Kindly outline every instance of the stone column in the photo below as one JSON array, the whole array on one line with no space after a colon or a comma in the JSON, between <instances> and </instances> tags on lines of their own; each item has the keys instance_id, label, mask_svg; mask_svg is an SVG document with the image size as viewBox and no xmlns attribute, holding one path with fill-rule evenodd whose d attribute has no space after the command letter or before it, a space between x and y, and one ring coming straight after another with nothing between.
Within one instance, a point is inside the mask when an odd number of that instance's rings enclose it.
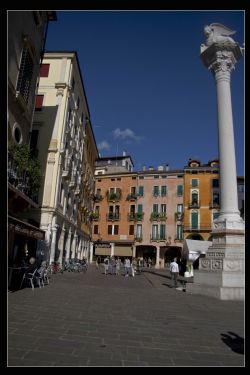
<instances>
[{"instance_id":1,"label":"stone column","mask_svg":"<svg viewBox=\"0 0 250 375\"><path fill-rule=\"evenodd\" d=\"M91 240L90 244L90 248L89 261L90 265L93 261L93 243Z\"/></svg>"},{"instance_id":2,"label":"stone column","mask_svg":"<svg viewBox=\"0 0 250 375\"><path fill-rule=\"evenodd\" d=\"M208 46L201 45L201 58L206 67L213 73L216 82L217 100L218 122L219 152L220 178L220 216L214 221L212 231L212 245L208 249L205 258L200 259L199 271L194 273L194 284L192 288L192 293L196 293L208 295L225 300L239 300L244 299L244 222L240 216L238 208L237 183L233 125L230 83L231 72L234 68L237 61L242 55L240 46L230 38L215 33L214 39L206 41ZM217 25L218 24L210 24L211 31Z\"/></svg>"},{"instance_id":3,"label":"stone column","mask_svg":"<svg viewBox=\"0 0 250 375\"><path fill-rule=\"evenodd\" d=\"M71 250L71 257L73 260L76 256L76 249L77 237L77 233L75 232L72 243Z\"/></svg>"},{"instance_id":4,"label":"stone column","mask_svg":"<svg viewBox=\"0 0 250 375\"><path fill-rule=\"evenodd\" d=\"M241 51L238 44L224 44L214 43L200 55L204 63L213 74L216 82L217 100L218 125L219 147L220 182L220 215L215 221L215 223L225 221L234 222L242 230L242 220L238 208L237 179L236 170L235 153L232 108L230 84L231 72L234 68L237 61L241 56Z\"/></svg>"},{"instance_id":5,"label":"stone column","mask_svg":"<svg viewBox=\"0 0 250 375\"><path fill-rule=\"evenodd\" d=\"M50 260L49 262L50 264L55 261L55 256L57 235L57 231L59 226L56 223L53 227L52 225L52 239L51 243Z\"/></svg>"},{"instance_id":6,"label":"stone column","mask_svg":"<svg viewBox=\"0 0 250 375\"><path fill-rule=\"evenodd\" d=\"M133 250L133 258L137 257L136 256L136 246L134 245L132 246Z\"/></svg>"},{"instance_id":7,"label":"stone column","mask_svg":"<svg viewBox=\"0 0 250 375\"><path fill-rule=\"evenodd\" d=\"M68 262L70 258L70 249L71 241L72 231L70 227L69 231L66 244L66 257L65 261L67 261Z\"/></svg>"},{"instance_id":8,"label":"stone column","mask_svg":"<svg viewBox=\"0 0 250 375\"><path fill-rule=\"evenodd\" d=\"M110 256L113 257L114 256L114 252L115 244L113 243L111 243L111 252Z\"/></svg>"},{"instance_id":9,"label":"stone column","mask_svg":"<svg viewBox=\"0 0 250 375\"><path fill-rule=\"evenodd\" d=\"M64 247L64 243L65 233L65 229L63 226L61 233L58 246L60 253L59 252L58 262L59 262L61 266L62 264L63 255Z\"/></svg>"},{"instance_id":10,"label":"stone column","mask_svg":"<svg viewBox=\"0 0 250 375\"><path fill-rule=\"evenodd\" d=\"M160 266L159 265L160 251L160 247L158 246L156 246L156 261L155 268L159 268Z\"/></svg>"}]
</instances>

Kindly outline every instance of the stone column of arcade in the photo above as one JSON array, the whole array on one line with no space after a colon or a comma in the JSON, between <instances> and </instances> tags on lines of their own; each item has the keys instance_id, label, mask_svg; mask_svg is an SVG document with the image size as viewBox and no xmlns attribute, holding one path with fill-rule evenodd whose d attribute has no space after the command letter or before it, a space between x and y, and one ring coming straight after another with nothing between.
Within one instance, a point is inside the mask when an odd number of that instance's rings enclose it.
<instances>
[{"instance_id":1,"label":"stone column of arcade","mask_svg":"<svg viewBox=\"0 0 250 375\"><path fill-rule=\"evenodd\" d=\"M238 43L233 40L229 35L235 34L226 27L220 24L215 23L205 27L204 31L207 38L206 43L201 45L201 58L204 64L212 73L215 79L217 96L218 128L219 148L220 182L220 213L218 218L214 220L212 230L212 246L209 247L205 257L200 260L199 265L199 270L194 273L194 285L187 287L187 291L194 293L208 295L224 300L243 300L245 291L244 286L244 264L245 224L240 215L238 208L237 185L233 122L230 84L231 72L242 55L242 50Z\"/></svg>"}]
</instances>

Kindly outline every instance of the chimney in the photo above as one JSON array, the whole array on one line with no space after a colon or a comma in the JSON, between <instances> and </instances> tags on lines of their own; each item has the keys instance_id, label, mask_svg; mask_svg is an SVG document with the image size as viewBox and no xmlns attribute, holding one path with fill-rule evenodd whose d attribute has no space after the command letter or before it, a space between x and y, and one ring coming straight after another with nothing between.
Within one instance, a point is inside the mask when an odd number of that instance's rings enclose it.
<instances>
[{"instance_id":1,"label":"chimney","mask_svg":"<svg viewBox=\"0 0 250 375\"><path fill-rule=\"evenodd\" d=\"M146 166L144 165L142 169L144 170L142 171L146 171Z\"/></svg>"},{"instance_id":2,"label":"chimney","mask_svg":"<svg viewBox=\"0 0 250 375\"><path fill-rule=\"evenodd\" d=\"M162 166L158 166L158 171L163 171L164 169L164 167Z\"/></svg>"},{"instance_id":3,"label":"chimney","mask_svg":"<svg viewBox=\"0 0 250 375\"><path fill-rule=\"evenodd\" d=\"M123 156L126 156L126 151L123 151Z\"/></svg>"},{"instance_id":4,"label":"chimney","mask_svg":"<svg viewBox=\"0 0 250 375\"><path fill-rule=\"evenodd\" d=\"M149 166L149 171L153 171L154 169L154 167L153 166Z\"/></svg>"},{"instance_id":5,"label":"chimney","mask_svg":"<svg viewBox=\"0 0 250 375\"><path fill-rule=\"evenodd\" d=\"M169 164L166 164L166 168L165 166L166 171L169 171L170 167L169 168Z\"/></svg>"}]
</instances>

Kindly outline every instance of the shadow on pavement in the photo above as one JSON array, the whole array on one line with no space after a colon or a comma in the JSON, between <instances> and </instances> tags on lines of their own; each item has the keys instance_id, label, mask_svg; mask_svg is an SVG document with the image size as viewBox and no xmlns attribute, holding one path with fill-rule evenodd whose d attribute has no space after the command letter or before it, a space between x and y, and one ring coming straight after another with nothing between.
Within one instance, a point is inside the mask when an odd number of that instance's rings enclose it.
<instances>
[{"instance_id":1,"label":"shadow on pavement","mask_svg":"<svg viewBox=\"0 0 250 375\"><path fill-rule=\"evenodd\" d=\"M244 354L244 338L241 337L233 332L227 330L228 334L221 334L221 340L227 345L231 348L231 350L235 352L240 354Z\"/></svg>"}]
</instances>

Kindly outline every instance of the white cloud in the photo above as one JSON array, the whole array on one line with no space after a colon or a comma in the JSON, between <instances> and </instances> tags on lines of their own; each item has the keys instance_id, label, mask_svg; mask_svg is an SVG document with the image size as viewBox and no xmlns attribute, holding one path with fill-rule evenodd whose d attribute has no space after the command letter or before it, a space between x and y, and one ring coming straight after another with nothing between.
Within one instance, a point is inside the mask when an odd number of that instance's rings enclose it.
<instances>
[{"instance_id":1,"label":"white cloud","mask_svg":"<svg viewBox=\"0 0 250 375\"><path fill-rule=\"evenodd\" d=\"M117 139L128 140L128 139L137 141L138 143L144 137L140 136L137 136L134 132L134 131L128 128L124 130L119 129L121 128L117 128L112 132L113 134L114 139Z\"/></svg>"},{"instance_id":2,"label":"white cloud","mask_svg":"<svg viewBox=\"0 0 250 375\"><path fill-rule=\"evenodd\" d=\"M106 150L104 149L109 150L110 148L110 146L108 142L107 141L103 141L101 142L97 145L97 146L99 150Z\"/></svg>"}]
</instances>

